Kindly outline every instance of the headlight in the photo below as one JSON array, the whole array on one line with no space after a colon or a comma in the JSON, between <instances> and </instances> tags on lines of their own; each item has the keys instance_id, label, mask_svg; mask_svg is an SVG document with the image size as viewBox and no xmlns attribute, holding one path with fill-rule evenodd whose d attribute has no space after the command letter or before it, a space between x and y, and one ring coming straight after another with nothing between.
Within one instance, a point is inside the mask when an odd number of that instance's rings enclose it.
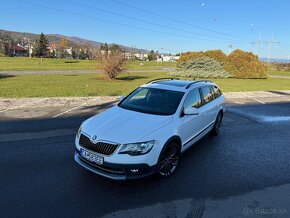
<instances>
[{"instance_id":1,"label":"headlight","mask_svg":"<svg viewBox=\"0 0 290 218\"><path fill-rule=\"evenodd\" d=\"M155 142L154 140L150 141L137 143L134 143L124 144L119 152L119 154L128 154L133 156L145 154L149 152L152 148Z\"/></svg>"},{"instance_id":2,"label":"headlight","mask_svg":"<svg viewBox=\"0 0 290 218\"><path fill-rule=\"evenodd\" d=\"M81 134L82 130L82 126L80 126L77 133L77 137L79 138Z\"/></svg>"}]
</instances>

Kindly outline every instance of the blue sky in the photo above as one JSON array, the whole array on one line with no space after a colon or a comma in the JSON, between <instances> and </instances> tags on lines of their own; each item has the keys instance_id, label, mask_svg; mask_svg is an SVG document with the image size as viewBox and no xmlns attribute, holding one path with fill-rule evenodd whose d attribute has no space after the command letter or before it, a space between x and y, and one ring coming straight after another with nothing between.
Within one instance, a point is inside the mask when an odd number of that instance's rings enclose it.
<instances>
[{"instance_id":1,"label":"blue sky","mask_svg":"<svg viewBox=\"0 0 290 218\"><path fill-rule=\"evenodd\" d=\"M72 36L76 36L101 42L115 43L142 48L174 53L188 51L195 51L213 49L221 49L225 52L229 53L229 45L232 45L232 50L237 48L258 53L265 58L269 52L269 44L263 43L259 46L250 42L257 41L260 36L262 41L270 41L273 35L275 40L281 44L273 44L272 57L277 58L287 58L290 54L290 30L289 26L290 14L290 2L285 0L281 1L267 0L183 0L176 1L170 0L141 0L44 0L40 1L32 0L1 0L0 29L38 33L57 33ZM43 6L39 8L36 4Z\"/></svg>"}]
</instances>

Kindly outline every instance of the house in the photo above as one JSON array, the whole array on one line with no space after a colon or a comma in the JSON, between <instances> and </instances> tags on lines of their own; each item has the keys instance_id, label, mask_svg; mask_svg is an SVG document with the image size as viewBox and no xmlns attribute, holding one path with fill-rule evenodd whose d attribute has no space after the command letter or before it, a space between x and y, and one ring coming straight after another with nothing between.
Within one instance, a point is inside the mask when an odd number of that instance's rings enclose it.
<instances>
[{"instance_id":1,"label":"house","mask_svg":"<svg viewBox=\"0 0 290 218\"><path fill-rule=\"evenodd\" d=\"M28 56L28 51L27 49L23 47L18 44L17 45L13 45L11 48L11 54L14 56L23 57Z\"/></svg>"},{"instance_id":2,"label":"house","mask_svg":"<svg viewBox=\"0 0 290 218\"><path fill-rule=\"evenodd\" d=\"M171 55L161 55L161 59L163 60L159 61L160 62L164 61L165 62L174 62L178 60L179 58L179 56Z\"/></svg>"}]
</instances>

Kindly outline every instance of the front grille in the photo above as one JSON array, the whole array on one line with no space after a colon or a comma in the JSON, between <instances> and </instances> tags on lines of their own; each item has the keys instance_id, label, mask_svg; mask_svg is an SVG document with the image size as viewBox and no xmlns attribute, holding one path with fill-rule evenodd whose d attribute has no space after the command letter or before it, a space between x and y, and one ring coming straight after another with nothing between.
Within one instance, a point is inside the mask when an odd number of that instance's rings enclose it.
<instances>
[{"instance_id":1,"label":"front grille","mask_svg":"<svg viewBox=\"0 0 290 218\"><path fill-rule=\"evenodd\" d=\"M81 146L89 150L102 154L106 155L110 155L114 153L114 152L118 146L117 144L112 144L103 142L99 142L95 143L91 142L89 138L86 136L82 134L81 134L79 142L80 146Z\"/></svg>"}]
</instances>

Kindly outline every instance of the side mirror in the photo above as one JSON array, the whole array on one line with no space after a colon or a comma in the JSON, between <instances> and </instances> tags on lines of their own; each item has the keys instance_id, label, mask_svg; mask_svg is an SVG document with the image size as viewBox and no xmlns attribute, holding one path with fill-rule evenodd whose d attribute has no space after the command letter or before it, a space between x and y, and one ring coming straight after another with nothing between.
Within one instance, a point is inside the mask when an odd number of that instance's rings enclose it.
<instances>
[{"instance_id":1,"label":"side mirror","mask_svg":"<svg viewBox=\"0 0 290 218\"><path fill-rule=\"evenodd\" d=\"M121 101L126 97L124 96L120 96L117 100L120 102Z\"/></svg>"},{"instance_id":2,"label":"side mirror","mask_svg":"<svg viewBox=\"0 0 290 218\"><path fill-rule=\"evenodd\" d=\"M199 114L199 110L197 108L193 107L189 107L183 110L183 112L184 115L198 115Z\"/></svg>"}]
</instances>

